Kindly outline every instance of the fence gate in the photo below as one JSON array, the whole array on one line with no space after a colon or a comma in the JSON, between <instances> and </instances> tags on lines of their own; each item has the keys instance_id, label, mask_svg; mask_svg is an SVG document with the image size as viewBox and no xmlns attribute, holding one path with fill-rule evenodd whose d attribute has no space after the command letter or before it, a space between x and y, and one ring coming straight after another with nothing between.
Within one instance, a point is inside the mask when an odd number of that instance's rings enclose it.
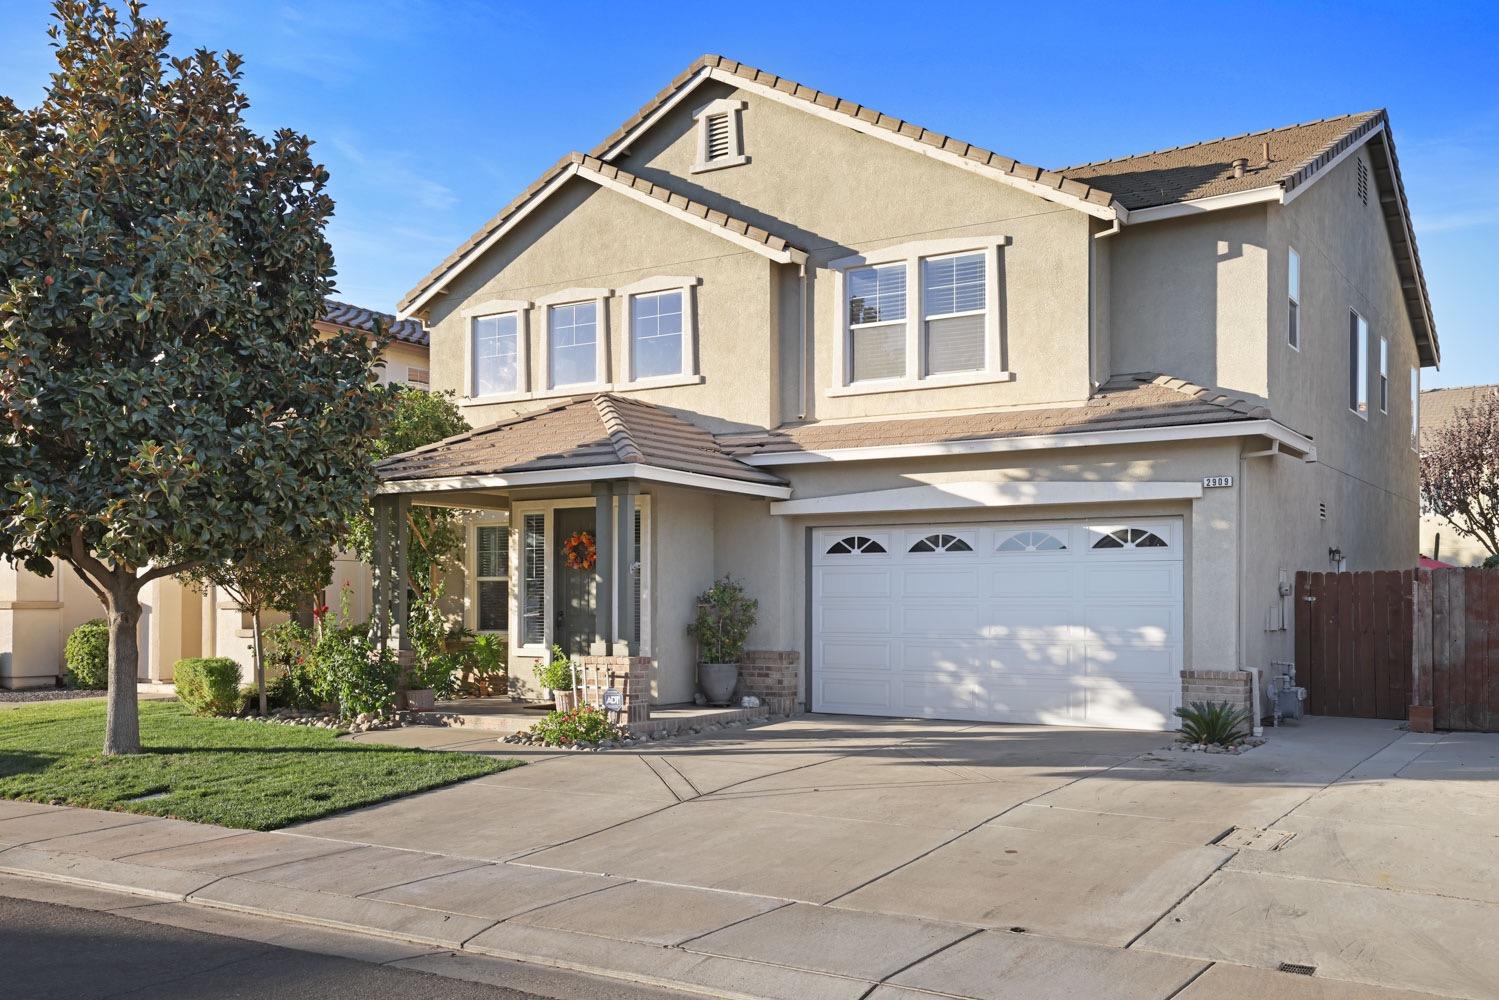
<instances>
[{"instance_id":1,"label":"fence gate","mask_svg":"<svg viewBox=\"0 0 1499 1000\"><path fill-rule=\"evenodd\" d=\"M1478 569L1440 569L1418 574L1415 658L1419 704L1432 706L1432 719L1437 730L1499 731L1499 571Z\"/></svg>"},{"instance_id":2,"label":"fence gate","mask_svg":"<svg viewBox=\"0 0 1499 1000\"><path fill-rule=\"evenodd\" d=\"M1411 696L1415 570L1330 573L1297 572L1295 591L1297 681L1308 688L1308 714L1400 720L1407 719ZM1499 655L1499 624L1495 624L1496 655Z\"/></svg>"}]
</instances>

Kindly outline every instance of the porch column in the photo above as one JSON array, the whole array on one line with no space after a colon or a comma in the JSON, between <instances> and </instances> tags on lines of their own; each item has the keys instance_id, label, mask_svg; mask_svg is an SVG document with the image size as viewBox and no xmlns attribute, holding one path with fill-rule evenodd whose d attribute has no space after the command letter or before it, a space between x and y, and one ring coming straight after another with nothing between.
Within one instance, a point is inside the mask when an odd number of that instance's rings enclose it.
<instances>
[{"instance_id":1,"label":"porch column","mask_svg":"<svg viewBox=\"0 0 1499 1000\"><path fill-rule=\"evenodd\" d=\"M596 559L594 570L595 584L595 619L594 640L589 650L592 655L610 655L613 626L613 591L614 569L612 537L612 497L610 483L600 482L593 486L596 499L595 533Z\"/></svg>"},{"instance_id":2,"label":"porch column","mask_svg":"<svg viewBox=\"0 0 1499 1000\"><path fill-rule=\"evenodd\" d=\"M390 524L395 498L387 495L378 495L372 500L373 546L371 613L377 645L384 647L389 636L390 580L392 569Z\"/></svg>"},{"instance_id":3,"label":"porch column","mask_svg":"<svg viewBox=\"0 0 1499 1000\"><path fill-rule=\"evenodd\" d=\"M636 581L641 570L634 562L635 538L635 496L639 486L633 482L616 483L617 501L617 526L616 537L619 590L616 615L617 655L638 655L634 640L634 593Z\"/></svg>"},{"instance_id":4,"label":"porch column","mask_svg":"<svg viewBox=\"0 0 1499 1000\"><path fill-rule=\"evenodd\" d=\"M399 652L409 651L411 647L408 592L409 584L409 523L410 495L400 494L394 498L391 511L392 553L391 581L392 635L395 649Z\"/></svg>"}]
</instances>

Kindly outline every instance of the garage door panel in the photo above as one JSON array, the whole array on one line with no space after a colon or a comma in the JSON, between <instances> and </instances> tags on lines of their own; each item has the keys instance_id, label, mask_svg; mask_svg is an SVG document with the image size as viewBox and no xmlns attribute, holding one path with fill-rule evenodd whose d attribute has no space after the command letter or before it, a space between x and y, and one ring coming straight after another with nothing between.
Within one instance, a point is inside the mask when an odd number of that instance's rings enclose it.
<instances>
[{"instance_id":1,"label":"garage door panel","mask_svg":"<svg viewBox=\"0 0 1499 1000\"><path fill-rule=\"evenodd\" d=\"M888 671L893 668L892 643L885 641L825 640L818 646L820 655L819 663L831 669Z\"/></svg>"},{"instance_id":2,"label":"garage door panel","mask_svg":"<svg viewBox=\"0 0 1499 1000\"><path fill-rule=\"evenodd\" d=\"M830 675L822 680L822 701L815 707L825 711L835 711L857 714L864 712L871 714L886 714L899 707L892 704L890 699L891 691L890 682L875 679Z\"/></svg>"},{"instance_id":3,"label":"garage door panel","mask_svg":"<svg viewBox=\"0 0 1499 1000\"><path fill-rule=\"evenodd\" d=\"M960 605L905 605L900 612L900 630L904 635L925 636L974 636L980 629L980 609L975 603Z\"/></svg>"},{"instance_id":4,"label":"garage door panel","mask_svg":"<svg viewBox=\"0 0 1499 1000\"><path fill-rule=\"evenodd\" d=\"M820 608L820 621L823 635L887 635L892 633L893 608L889 604L836 602L829 601Z\"/></svg>"},{"instance_id":5,"label":"garage door panel","mask_svg":"<svg viewBox=\"0 0 1499 1000\"><path fill-rule=\"evenodd\" d=\"M1173 562L1142 562L1136 563L1116 562L1109 564L1091 564L1083 570L1083 595L1089 599L1128 598L1135 600L1173 600L1180 596L1180 565Z\"/></svg>"},{"instance_id":6,"label":"garage door panel","mask_svg":"<svg viewBox=\"0 0 1499 1000\"><path fill-rule=\"evenodd\" d=\"M1089 639L1099 646L1118 642L1161 646L1180 640L1180 618L1175 606L1091 605L1084 609L1084 628Z\"/></svg>"},{"instance_id":7,"label":"garage door panel","mask_svg":"<svg viewBox=\"0 0 1499 1000\"><path fill-rule=\"evenodd\" d=\"M990 688L983 693L982 701L990 717L1001 717L1020 722L1047 724L1074 724L1084 721L1086 703L1081 690L1071 686L1058 686L1053 682L1011 684Z\"/></svg>"},{"instance_id":8,"label":"garage door panel","mask_svg":"<svg viewBox=\"0 0 1499 1000\"><path fill-rule=\"evenodd\" d=\"M972 718L981 709L971 683L948 682L940 678L926 679L908 679L901 684L902 707L913 715L922 716L938 716L949 715L960 718Z\"/></svg>"},{"instance_id":9,"label":"garage door panel","mask_svg":"<svg viewBox=\"0 0 1499 1000\"><path fill-rule=\"evenodd\" d=\"M880 598L892 596L891 570L885 567L873 568L867 566L825 567L820 575L820 595L824 598Z\"/></svg>"},{"instance_id":10,"label":"garage door panel","mask_svg":"<svg viewBox=\"0 0 1499 1000\"><path fill-rule=\"evenodd\" d=\"M1157 648L1137 647L1117 644L1103 649L1088 647L1084 661L1087 674L1091 677L1111 677L1135 683L1153 681L1169 683L1177 679L1180 671L1180 647L1170 646Z\"/></svg>"},{"instance_id":11,"label":"garage door panel","mask_svg":"<svg viewBox=\"0 0 1499 1000\"><path fill-rule=\"evenodd\" d=\"M945 597L956 598L971 597L977 593L978 575L975 569L947 565L920 569L906 568L902 574L903 584L900 591L907 597Z\"/></svg>"},{"instance_id":12,"label":"garage door panel","mask_svg":"<svg viewBox=\"0 0 1499 1000\"><path fill-rule=\"evenodd\" d=\"M976 639L965 641L937 641L912 637L908 637L899 644L900 652L897 661L905 671L932 674L960 675L968 680L974 679L987 661L986 643Z\"/></svg>"},{"instance_id":13,"label":"garage door panel","mask_svg":"<svg viewBox=\"0 0 1499 1000\"><path fill-rule=\"evenodd\" d=\"M1082 673L1081 657L1075 644L1053 642L1041 643L1011 642L1002 641L992 643L988 651L985 663L987 675L1002 674L1005 678L1029 675L1061 677Z\"/></svg>"},{"instance_id":14,"label":"garage door panel","mask_svg":"<svg viewBox=\"0 0 1499 1000\"><path fill-rule=\"evenodd\" d=\"M1021 559L1015 558L994 569L990 574L990 593L996 597L1026 599L1049 598L1071 598L1075 588L1075 568L1071 565L1024 565Z\"/></svg>"},{"instance_id":15,"label":"garage door panel","mask_svg":"<svg viewBox=\"0 0 1499 1000\"><path fill-rule=\"evenodd\" d=\"M1023 639L1027 641L1069 641L1074 638L1077 628L1073 603L1056 603L1052 601L1043 602L1018 602L990 601L985 604L983 633L986 638L999 639Z\"/></svg>"}]
</instances>

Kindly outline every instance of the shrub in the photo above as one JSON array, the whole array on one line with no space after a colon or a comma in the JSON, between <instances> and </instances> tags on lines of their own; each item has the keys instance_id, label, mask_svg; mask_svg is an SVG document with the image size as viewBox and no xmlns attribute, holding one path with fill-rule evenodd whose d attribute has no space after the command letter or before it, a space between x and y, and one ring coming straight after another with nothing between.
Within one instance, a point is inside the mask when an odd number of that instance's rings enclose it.
<instances>
[{"instance_id":1,"label":"shrub","mask_svg":"<svg viewBox=\"0 0 1499 1000\"><path fill-rule=\"evenodd\" d=\"M604 711L589 705L583 705L568 712L553 711L532 727L531 735L547 746L558 746L576 743L597 744L604 741L618 739L623 736L623 732L612 722Z\"/></svg>"},{"instance_id":2,"label":"shrub","mask_svg":"<svg viewBox=\"0 0 1499 1000\"><path fill-rule=\"evenodd\" d=\"M688 632L697 640L699 647L699 663L738 663L742 656L747 637L757 620L758 601L748 597L740 584L726 576L721 580L717 581L697 599L694 620L688 625Z\"/></svg>"},{"instance_id":3,"label":"shrub","mask_svg":"<svg viewBox=\"0 0 1499 1000\"><path fill-rule=\"evenodd\" d=\"M1227 702L1210 703L1204 702L1193 702L1189 708L1177 708L1174 713L1181 718L1181 739L1189 743L1230 747L1239 745L1248 737L1251 721L1249 712L1231 707Z\"/></svg>"},{"instance_id":4,"label":"shrub","mask_svg":"<svg viewBox=\"0 0 1499 1000\"><path fill-rule=\"evenodd\" d=\"M208 658L190 658L177 661L174 667L174 681L178 700L198 714L231 715L240 710L240 665L232 659L224 657Z\"/></svg>"},{"instance_id":5,"label":"shrub","mask_svg":"<svg viewBox=\"0 0 1499 1000\"><path fill-rule=\"evenodd\" d=\"M1499 568L1499 555L1491 555L1485 558L1481 565L1482 569L1492 569Z\"/></svg>"},{"instance_id":6,"label":"shrub","mask_svg":"<svg viewBox=\"0 0 1499 1000\"><path fill-rule=\"evenodd\" d=\"M99 690L107 687L109 632L108 623L103 619L97 618L85 622L76 627L69 636L65 645L65 661L68 686L77 689Z\"/></svg>"},{"instance_id":7,"label":"shrub","mask_svg":"<svg viewBox=\"0 0 1499 1000\"><path fill-rule=\"evenodd\" d=\"M263 653L268 681L267 695L269 707L308 710L318 709L329 697L322 691L318 676L313 664L313 639L311 633L294 621L287 621L268 630L265 636Z\"/></svg>"},{"instance_id":8,"label":"shrub","mask_svg":"<svg viewBox=\"0 0 1499 1000\"><path fill-rule=\"evenodd\" d=\"M553 645L551 650L552 656L550 661L536 666L534 670L538 683L544 688L556 691L567 691L572 689L573 685L571 662L559 645Z\"/></svg>"},{"instance_id":9,"label":"shrub","mask_svg":"<svg viewBox=\"0 0 1499 1000\"><path fill-rule=\"evenodd\" d=\"M389 709L393 703L399 671L397 662L385 648L377 646L369 637L365 626L331 628L326 630L313 651L313 664L320 692L338 704L341 715L347 718L366 713L380 713Z\"/></svg>"}]
</instances>

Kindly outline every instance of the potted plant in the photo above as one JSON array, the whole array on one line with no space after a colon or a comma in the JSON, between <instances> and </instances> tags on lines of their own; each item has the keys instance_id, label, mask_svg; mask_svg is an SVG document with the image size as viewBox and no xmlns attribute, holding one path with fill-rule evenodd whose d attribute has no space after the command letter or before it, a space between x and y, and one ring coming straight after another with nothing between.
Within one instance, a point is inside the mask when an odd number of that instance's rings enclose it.
<instances>
[{"instance_id":1,"label":"potted plant","mask_svg":"<svg viewBox=\"0 0 1499 1000\"><path fill-rule=\"evenodd\" d=\"M551 690L557 711L569 711L575 706L576 694L573 683L573 675L571 661L558 644L551 647L551 660L535 666L535 673L540 687Z\"/></svg>"},{"instance_id":2,"label":"potted plant","mask_svg":"<svg viewBox=\"0 0 1499 1000\"><path fill-rule=\"evenodd\" d=\"M704 696L710 704L727 705L730 701L737 683L739 662L749 633L756 623L758 602L747 596L742 586L727 576L717 581L697 599L694 618L687 631L697 640L699 651L698 680Z\"/></svg>"}]
</instances>

